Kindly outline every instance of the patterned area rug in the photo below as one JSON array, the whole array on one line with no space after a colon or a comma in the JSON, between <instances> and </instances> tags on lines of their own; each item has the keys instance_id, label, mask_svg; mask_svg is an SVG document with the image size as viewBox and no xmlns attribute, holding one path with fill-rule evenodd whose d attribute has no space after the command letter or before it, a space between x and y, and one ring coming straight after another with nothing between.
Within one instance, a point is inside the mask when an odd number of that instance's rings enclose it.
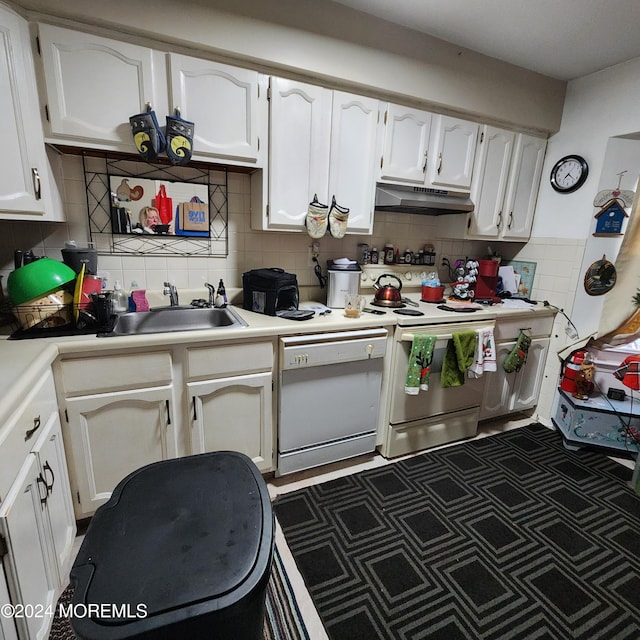
<instances>
[{"instance_id":1,"label":"patterned area rug","mask_svg":"<svg viewBox=\"0 0 640 640\"><path fill-rule=\"evenodd\" d=\"M264 640L309 640L309 636L303 621L288 578L279 553L276 546L274 554L271 576L267 587L264 626L263 632ZM75 640L75 636L69 619L61 617L55 614L48 640ZM72 586L68 586L59 598L58 603L66 605L70 604L73 596Z\"/></svg>"},{"instance_id":2,"label":"patterned area rug","mask_svg":"<svg viewBox=\"0 0 640 640\"><path fill-rule=\"evenodd\" d=\"M273 505L286 539L328 633L333 640L373 639L503 640L528 639L640 639L640 499L627 485L632 471L596 452L566 450L558 433L539 425L533 425L439 450L283 495Z\"/></svg>"}]
</instances>

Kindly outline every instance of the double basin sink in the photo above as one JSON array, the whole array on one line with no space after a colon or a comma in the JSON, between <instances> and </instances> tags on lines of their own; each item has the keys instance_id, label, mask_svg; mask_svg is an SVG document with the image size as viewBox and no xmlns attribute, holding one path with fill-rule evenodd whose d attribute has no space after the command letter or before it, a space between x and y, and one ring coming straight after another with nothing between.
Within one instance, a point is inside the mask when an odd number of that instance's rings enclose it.
<instances>
[{"instance_id":1,"label":"double basin sink","mask_svg":"<svg viewBox=\"0 0 640 640\"><path fill-rule=\"evenodd\" d=\"M219 330L244 327L249 326L231 307L217 308L202 308L187 306L156 307L144 312L128 312L117 315L112 331L101 335L106 337L148 334L170 332L201 330Z\"/></svg>"}]
</instances>

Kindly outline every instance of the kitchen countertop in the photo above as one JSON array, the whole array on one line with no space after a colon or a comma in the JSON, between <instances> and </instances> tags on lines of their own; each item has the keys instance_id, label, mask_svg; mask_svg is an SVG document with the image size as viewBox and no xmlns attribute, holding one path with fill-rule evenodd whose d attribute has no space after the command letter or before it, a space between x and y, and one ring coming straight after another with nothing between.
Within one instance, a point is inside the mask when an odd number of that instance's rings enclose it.
<instances>
[{"instance_id":1,"label":"kitchen countertop","mask_svg":"<svg viewBox=\"0 0 640 640\"><path fill-rule=\"evenodd\" d=\"M495 319L526 316L531 314L554 315L553 310L540 304L526 308L510 308L500 304L484 307L472 313L455 313L439 310L435 304L419 302L419 294L410 293L406 296L419 303L419 307L410 307L421 311L426 315L417 317L397 315L389 308L384 315L362 314L360 318L347 318L342 309L333 309L332 313L302 321L288 320L247 311L237 306L232 306L249 326L219 330L202 330L102 338L92 335L39 339L16 340L0 339L0 381L3 391L0 407L0 425L5 421L24 396L24 391L40 379L43 371L52 364L59 354L84 354L121 349L141 349L175 345L179 344L266 338L273 338L277 336L380 327L393 327L401 320L405 326Z\"/></svg>"}]
</instances>

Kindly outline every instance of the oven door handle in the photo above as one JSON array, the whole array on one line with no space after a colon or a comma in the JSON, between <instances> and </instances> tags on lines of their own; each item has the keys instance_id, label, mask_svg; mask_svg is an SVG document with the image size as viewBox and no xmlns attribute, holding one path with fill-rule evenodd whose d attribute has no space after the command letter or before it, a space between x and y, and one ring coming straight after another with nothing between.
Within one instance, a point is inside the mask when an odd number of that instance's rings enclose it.
<instances>
[{"instance_id":1,"label":"oven door handle","mask_svg":"<svg viewBox=\"0 0 640 640\"><path fill-rule=\"evenodd\" d=\"M405 342L413 342L415 335L435 335L433 334L419 334L403 333L400 338L400 341ZM453 338L450 332L449 334L435 334L436 342L447 341Z\"/></svg>"}]
</instances>

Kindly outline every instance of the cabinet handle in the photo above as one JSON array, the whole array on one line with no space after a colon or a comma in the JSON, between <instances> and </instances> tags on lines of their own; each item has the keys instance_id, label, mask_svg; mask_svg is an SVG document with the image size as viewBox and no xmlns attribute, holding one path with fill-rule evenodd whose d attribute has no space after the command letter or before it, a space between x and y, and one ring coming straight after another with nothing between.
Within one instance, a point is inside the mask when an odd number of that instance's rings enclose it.
<instances>
[{"instance_id":1,"label":"cabinet handle","mask_svg":"<svg viewBox=\"0 0 640 640\"><path fill-rule=\"evenodd\" d=\"M39 473L37 479L36 477L37 482L38 490L40 497L40 501L42 506L46 505L48 497L48 486L46 482L41 473ZM43 499L40 489L40 484L43 484L45 489L45 494Z\"/></svg>"},{"instance_id":2,"label":"cabinet handle","mask_svg":"<svg viewBox=\"0 0 640 640\"><path fill-rule=\"evenodd\" d=\"M502 211L500 211L498 217L497 223L496 226L499 230L502 224Z\"/></svg>"},{"instance_id":3,"label":"cabinet handle","mask_svg":"<svg viewBox=\"0 0 640 640\"><path fill-rule=\"evenodd\" d=\"M45 483L47 487L48 494L52 493L55 481L55 476L53 470L46 460L43 466L43 471L46 475L47 470L51 475L51 483L47 484L45 478Z\"/></svg>"},{"instance_id":4,"label":"cabinet handle","mask_svg":"<svg viewBox=\"0 0 640 640\"><path fill-rule=\"evenodd\" d=\"M41 199L41 181L38 170L35 166L32 170L32 175L35 194L36 201Z\"/></svg>"},{"instance_id":5,"label":"cabinet handle","mask_svg":"<svg viewBox=\"0 0 640 640\"><path fill-rule=\"evenodd\" d=\"M167 425L171 425L170 408L170 404L168 399L164 402L166 403L167 421Z\"/></svg>"},{"instance_id":6,"label":"cabinet handle","mask_svg":"<svg viewBox=\"0 0 640 640\"><path fill-rule=\"evenodd\" d=\"M513 220L513 213L514 212L510 211L508 221L507 228L510 229L511 229L512 224Z\"/></svg>"},{"instance_id":7,"label":"cabinet handle","mask_svg":"<svg viewBox=\"0 0 640 640\"><path fill-rule=\"evenodd\" d=\"M40 416L35 417L33 423L34 424L33 428L26 431L25 434L25 442L29 440L33 435L40 427L41 425L41 421Z\"/></svg>"},{"instance_id":8,"label":"cabinet handle","mask_svg":"<svg viewBox=\"0 0 640 640\"><path fill-rule=\"evenodd\" d=\"M428 152L426 149L424 156L424 163L423 167L422 172L425 173L427 168Z\"/></svg>"},{"instance_id":9,"label":"cabinet handle","mask_svg":"<svg viewBox=\"0 0 640 640\"><path fill-rule=\"evenodd\" d=\"M437 174L440 175L442 166L442 153L439 153L439 160L437 170Z\"/></svg>"},{"instance_id":10,"label":"cabinet handle","mask_svg":"<svg viewBox=\"0 0 640 640\"><path fill-rule=\"evenodd\" d=\"M193 403L193 421L195 422L197 419L196 400L196 397L194 396L192 397Z\"/></svg>"}]
</instances>

